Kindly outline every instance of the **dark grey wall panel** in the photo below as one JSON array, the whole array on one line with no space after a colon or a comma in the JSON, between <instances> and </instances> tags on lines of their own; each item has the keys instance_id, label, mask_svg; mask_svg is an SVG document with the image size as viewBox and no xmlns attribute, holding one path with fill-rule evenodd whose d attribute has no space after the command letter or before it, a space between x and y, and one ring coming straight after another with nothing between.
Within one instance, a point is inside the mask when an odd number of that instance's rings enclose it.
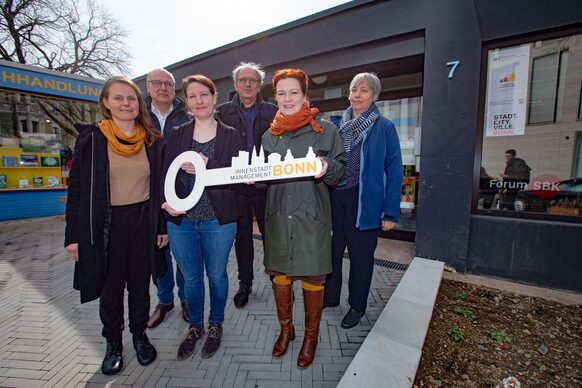
<instances>
[{"instance_id":1,"label":"dark grey wall panel","mask_svg":"<svg viewBox=\"0 0 582 388\"><path fill-rule=\"evenodd\" d=\"M467 270L468 272L491 275L537 285L582 292L582 224L555 222L544 222L497 217L473 216L471 220L470 247L470 253Z\"/></svg>"},{"instance_id":2,"label":"dark grey wall panel","mask_svg":"<svg viewBox=\"0 0 582 388\"><path fill-rule=\"evenodd\" d=\"M468 248L469 219L471 210L472 174L477 116L481 43L475 10L472 2L451 0L423 2L425 6L422 14L426 23L423 114L422 125L420 178L416 242L416 255L445 261L456 268L465 268ZM449 69L445 63L456 60L461 61L452 79L448 79Z\"/></svg>"},{"instance_id":3,"label":"dark grey wall panel","mask_svg":"<svg viewBox=\"0 0 582 388\"><path fill-rule=\"evenodd\" d=\"M545 0L474 0L477 9L483 41L509 37L561 26L565 26L582 22L582 0L555 0L551 1Z\"/></svg>"}]
</instances>

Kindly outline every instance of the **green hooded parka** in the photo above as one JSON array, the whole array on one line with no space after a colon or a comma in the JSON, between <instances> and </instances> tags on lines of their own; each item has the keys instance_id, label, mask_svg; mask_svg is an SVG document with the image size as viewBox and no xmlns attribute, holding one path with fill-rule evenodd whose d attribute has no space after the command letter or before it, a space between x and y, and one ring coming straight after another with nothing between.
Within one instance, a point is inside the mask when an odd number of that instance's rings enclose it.
<instances>
[{"instance_id":1,"label":"green hooded parka","mask_svg":"<svg viewBox=\"0 0 582 388\"><path fill-rule=\"evenodd\" d=\"M278 136L272 134L268 131L262 136L262 143L266 157L272 153L278 153L284 158L289 148L294 158L305 158L310 145L316 155L324 157L328 165L325 175L318 180L313 177L271 181L268 186L265 219L265 247L264 262L265 268L291 276L311 276L324 275L332 272L331 255L331 242L332 234L331 209L329 187L335 186L345 174L346 154L336 127L331 123L318 117L314 118L324 131L317 134L309 124L291 132L286 132Z\"/></svg>"}]
</instances>

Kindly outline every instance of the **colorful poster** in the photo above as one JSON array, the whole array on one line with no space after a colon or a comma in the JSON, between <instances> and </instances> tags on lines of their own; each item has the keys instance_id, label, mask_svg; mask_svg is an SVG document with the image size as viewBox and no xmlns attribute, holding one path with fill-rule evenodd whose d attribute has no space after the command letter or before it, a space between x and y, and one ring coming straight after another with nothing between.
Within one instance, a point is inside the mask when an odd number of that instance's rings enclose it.
<instances>
[{"instance_id":1,"label":"colorful poster","mask_svg":"<svg viewBox=\"0 0 582 388\"><path fill-rule=\"evenodd\" d=\"M417 177L411 176L404 176L402 183L402 189L400 206L401 208L412 209L415 207L416 193Z\"/></svg>"},{"instance_id":2,"label":"colorful poster","mask_svg":"<svg viewBox=\"0 0 582 388\"><path fill-rule=\"evenodd\" d=\"M520 46L493 50L489 51L488 66L485 131L487 137L524 135L525 131L529 69L530 65L530 44L525 44Z\"/></svg>"}]
</instances>

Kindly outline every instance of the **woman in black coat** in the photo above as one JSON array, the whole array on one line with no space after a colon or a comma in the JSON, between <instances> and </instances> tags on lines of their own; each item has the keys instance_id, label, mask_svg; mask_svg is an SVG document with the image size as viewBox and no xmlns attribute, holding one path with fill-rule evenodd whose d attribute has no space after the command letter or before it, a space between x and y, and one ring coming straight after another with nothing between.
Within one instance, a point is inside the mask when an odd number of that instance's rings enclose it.
<instances>
[{"instance_id":1,"label":"woman in black coat","mask_svg":"<svg viewBox=\"0 0 582 388\"><path fill-rule=\"evenodd\" d=\"M113 77L104 84L99 100L101 113L104 118L98 125L86 124L75 125L80 134L76 142L69 183L66 213L65 246L68 255L75 263L74 287L80 290L82 304L99 298L100 316L103 326L102 334L107 339L107 350L102 365L103 374L116 374L122 370L122 333L124 325L123 289L128 288L129 326L140 365L147 365L155 360L157 353L145 334L149 313L149 285L152 272L155 280L166 271L162 249L168 241L160 210L159 197L163 142L161 135L153 125L140 91L133 81L124 77Z\"/></svg>"}]
</instances>

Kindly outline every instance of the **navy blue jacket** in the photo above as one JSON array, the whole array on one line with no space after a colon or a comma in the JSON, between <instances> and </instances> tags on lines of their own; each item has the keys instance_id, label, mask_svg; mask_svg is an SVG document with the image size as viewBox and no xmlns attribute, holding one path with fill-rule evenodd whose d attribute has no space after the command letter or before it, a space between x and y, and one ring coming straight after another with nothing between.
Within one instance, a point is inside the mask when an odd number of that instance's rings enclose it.
<instances>
[{"instance_id":1,"label":"navy blue jacket","mask_svg":"<svg viewBox=\"0 0 582 388\"><path fill-rule=\"evenodd\" d=\"M157 129L161 131L164 137L168 136L172 128L177 127L190 121L194 118L187 114L184 109L184 103L180 100L176 98L174 99L173 104L174 108L165 121L164 128L162 128L158 119L156 115L152 112L151 107L152 100L149 95L146 99L146 104L151 117L153 122Z\"/></svg>"},{"instance_id":2,"label":"navy blue jacket","mask_svg":"<svg viewBox=\"0 0 582 388\"><path fill-rule=\"evenodd\" d=\"M364 137L361 149L361 155L358 212L355 226L360 230L364 230L380 228L382 220L395 222L399 220L403 172L401 152L399 139L394 124L384 117L380 117Z\"/></svg>"}]
</instances>

